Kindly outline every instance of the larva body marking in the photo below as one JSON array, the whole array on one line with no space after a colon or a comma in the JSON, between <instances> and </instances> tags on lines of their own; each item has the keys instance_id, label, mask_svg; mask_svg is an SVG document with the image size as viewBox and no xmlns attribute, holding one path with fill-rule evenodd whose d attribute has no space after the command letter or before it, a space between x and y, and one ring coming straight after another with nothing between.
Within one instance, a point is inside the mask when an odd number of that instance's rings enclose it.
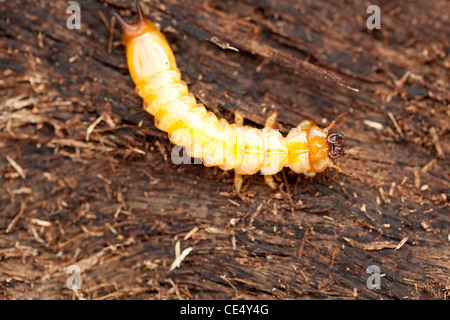
<instances>
[{"instance_id":1,"label":"larva body marking","mask_svg":"<svg viewBox=\"0 0 450 320\"><path fill-rule=\"evenodd\" d=\"M136 91L144 101L144 109L154 116L156 126L161 130L167 132L172 143L185 147L187 154L192 157L201 158L205 166L218 166L224 170L235 170L235 191L240 192L243 180L242 175L250 175L261 171L265 178L265 182L273 189L277 188L273 176L285 167L311 177L329 167L334 168L343 173L348 174L334 164L333 160L338 158L344 154L342 147L343 133L328 134L329 130L333 127L337 119L324 129L315 126L313 121L304 120L284 137L274 127L278 113L274 112L268 117L264 129L258 129L243 125L243 118L239 111L235 111L235 124L230 124L224 119L219 120L216 115L197 102L194 96L190 93L178 70L173 53L164 36L156 26L144 16L141 6L137 3L137 24L129 24L120 16L115 14L123 32L122 40L125 45L129 72L136 85Z\"/></svg>"}]
</instances>

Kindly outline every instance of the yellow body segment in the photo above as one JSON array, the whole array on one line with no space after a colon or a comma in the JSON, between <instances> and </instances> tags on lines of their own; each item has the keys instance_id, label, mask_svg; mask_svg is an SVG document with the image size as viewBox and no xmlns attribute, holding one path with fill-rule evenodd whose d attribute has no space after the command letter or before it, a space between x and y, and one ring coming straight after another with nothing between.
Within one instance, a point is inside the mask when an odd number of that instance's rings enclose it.
<instances>
[{"instance_id":1,"label":"yellow body segment","mask_svg":"<svg viewBox=\"0 0 450 320\"><path fill-rule=\"evenodd\" d=\"M137 91L144 101L144 109L155 117L155 125L161 130L167 132L172 143L185 147L187 154L192 157L201 158L205 166L218 166L224 170L235 169L238 192L242 183L242 175L250 175L259 172L267 176L266 182L273 188L275 184L272 176L287 166L297 173L304 173L310 176L316 172L320 172L330 165L331 161L328 156L327 134L311 121L304 121L290 131L286 138L274 127L277 114L271 114L264 129L258 129L243 125L243 117L236 111L236 123L231 125L224 119L220 120L211 112L207 111L203 104L198 104L194 96L188 92L187 85L181 79L180 72L177 68L173 53L164 36L152 22L143 17L142 9L138 5L138 23L129 26L121 17L117 16L124 32L123 40L125 44L129 70Z\"/></svg>"}]
</instances>

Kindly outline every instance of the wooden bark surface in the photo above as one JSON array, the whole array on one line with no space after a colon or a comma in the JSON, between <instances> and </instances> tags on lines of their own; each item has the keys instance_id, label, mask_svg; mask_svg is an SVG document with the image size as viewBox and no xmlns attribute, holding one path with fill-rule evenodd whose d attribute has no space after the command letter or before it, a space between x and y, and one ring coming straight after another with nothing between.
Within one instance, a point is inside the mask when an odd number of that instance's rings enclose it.
<instances>
[{"instance_id":1,"label":"wooden bark surface","mask_svg":"<svg viewBox=\"0 0 450 320\"><path fill-rule=\"evenodd\" d=\"M284 134L304 118L326 125L342 112L348 112L336 128L345 133L347 157L337 163L358 177L353 179L329 170L311 180L285 170L277 176L279 191L270 191L259 174L247 179L241 196L233 193L233 174L200 165L174 165L171 160L172 147L166 135L155 128L152 117L144 112L129 75L117 25L111 27L112 10L120 13L131 22L135 19L134 1L109 0L105 1L81 1L81 30L69 30L66 26L68 4L63 1L0 1L0 298L5 299L383 299L446 299L449 293L450 249L449 209L450 23L448 2L443 0L399 1L373 1L381 7L382 29L371 31L366 28L367 1L335 1L245 0L239 1L149 0L141 2L147 16L160 23L173 49L183 78L198 99L219 116L231 120L233 109L241 110L249 124L260 127L272 110L279 110L279 128ZM79 265L83 281L81 291L68 290L66 266ZM378 264L382 273L380 290L366 288L366 268ZM176 269L169 270L176 257L177 244L180 251L193 248Z\"/></svg>"}]
</instances>

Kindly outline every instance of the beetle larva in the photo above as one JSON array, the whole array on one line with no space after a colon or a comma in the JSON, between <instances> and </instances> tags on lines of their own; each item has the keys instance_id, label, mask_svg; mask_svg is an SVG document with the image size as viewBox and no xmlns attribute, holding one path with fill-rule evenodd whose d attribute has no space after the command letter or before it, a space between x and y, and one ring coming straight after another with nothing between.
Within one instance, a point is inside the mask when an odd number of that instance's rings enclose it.
<instances>
[{"instance_id":1,"label":"beetle larva","mask_svg":"<svg viewBox=\"0 0 450 320\"><path fill-rule=\"evenodd\" d=\"M332 161L344 155L342 146L343 134L338 132L329 134L329 130L336 124L337 118L325 130L315 126L313 121L304 120L284 137L274 127L278 113L272 113L266 121L264 129L258 129L243 125L243 118L239 111L235 111L235 124L230 124L224 119L219 120L214 113L207 111L203 105L198 103L182 80L172 51L165 38L156 25L145 17L142 9L137 1L137 24L129 24L120 16L115 14L122 29L129 71L136 86L136 91L144 101L144 109L154 116L156 126L161 130L167 132L172 143L185 147L187 154L192 157L201 158L205 166L218 166L224 170L235 170L235 190L240 193L244 175L251 175L260 171L264 175L265 181L272 189L277 188L273 176L285 167L290 167L294 172L312 176L330 167L346 173Z\"/></svg>"}]
</instances>

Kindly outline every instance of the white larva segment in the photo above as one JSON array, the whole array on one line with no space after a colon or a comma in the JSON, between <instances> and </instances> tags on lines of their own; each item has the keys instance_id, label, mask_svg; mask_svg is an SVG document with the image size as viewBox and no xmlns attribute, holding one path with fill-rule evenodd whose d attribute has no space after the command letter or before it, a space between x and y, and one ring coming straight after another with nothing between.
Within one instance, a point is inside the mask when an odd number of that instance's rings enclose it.
<instances>
[{"instance_id":1,"label":"white larva segment","mask_svg":"<svg viewBox=\"0 0 450 320\"><path fill-rule=\"evenodd\" d=\"M271 175L275 174L281 170L287 163L288 155L288 151L285 139L279 131L265 128L261 132L263 137L264 145L264 156L265 154L263 165L260 172L264 175Z\"/></svg>"},{"instance_id":2,"label":"white larva segment","mask_svg":"<svg viewBox=\"0 0 450 320\"><path fill-rule=\"evenodd\" d=\"M309 161L309 145L307 137L307 132L298 128L292 128L285 139L289 150L301 150L300 153L288 154L293 159L301 159L298 161L293 161L289 163L290 169L297 173L302 173L311 169ZM296 143L304 146L300 148L296 147L289 148L289 144L294 144Z\"/></svg>"},{"instance_id":3,"label":"white larva segment","mask_svg":"<svg viewBox=\"0 0 450 320\"><path fill-rule=\"evenodd\" d=\"M147 97L152 94L157 90L166 85L170 83L176 83L181 81L181 75L179 69L171 69L169 70L165 70L143 80L138 84L136 86L136 92L143 100L147 100Z\"/></svg>"},{"instance_id":4,"label":"white larva segment","mask_svg":"<svg viewBox=\"0 0 450 320\"><path fill-rule=\"evenodd\" d=\"M237 174L242 174L251 175L256 173L260 171L263 163L264 163L264 143L263 138L261 134L261 130L254 128L248 127L244 127L243 135L243 139L244 149L242 162L235 169Z\"/></svg>"}]
</instances>

